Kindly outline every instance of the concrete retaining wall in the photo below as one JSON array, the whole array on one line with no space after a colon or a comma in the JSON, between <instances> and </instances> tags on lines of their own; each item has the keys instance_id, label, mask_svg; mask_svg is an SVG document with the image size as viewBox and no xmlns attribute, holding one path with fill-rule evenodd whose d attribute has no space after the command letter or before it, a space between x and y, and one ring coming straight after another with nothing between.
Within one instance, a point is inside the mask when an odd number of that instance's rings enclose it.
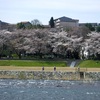
<instances>
[{"instance_id":1,"label":"concrete retaining wall","mask_svg":"<svg viewBox=\"0 0 100 100\"><path fill-rule=\"evenodd\" d=\"M0 71L0 78L5 78L20 79L37 79L52 80L100 80L100 72L60 72L56 71L52 72L38 71Z\"/></svg>"}]
</instances>

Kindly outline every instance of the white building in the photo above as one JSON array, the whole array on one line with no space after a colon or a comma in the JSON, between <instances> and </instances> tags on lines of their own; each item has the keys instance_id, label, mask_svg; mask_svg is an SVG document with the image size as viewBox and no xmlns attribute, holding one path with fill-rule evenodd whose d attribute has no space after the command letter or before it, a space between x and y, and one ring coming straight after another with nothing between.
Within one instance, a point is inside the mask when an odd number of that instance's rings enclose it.
<instances>
[{"instance_id":1,"label":"white building","mask_svg":"<svg viewBox=\"0 0 100 100\"><path fill-rule=\"evenodd\" d=\"M79 25L79 20L72 19L64 16L65 17L61 17L54 20L55 24L55 28L61 28L74 27L78 27Z\"/></svg>"}]
</instances>

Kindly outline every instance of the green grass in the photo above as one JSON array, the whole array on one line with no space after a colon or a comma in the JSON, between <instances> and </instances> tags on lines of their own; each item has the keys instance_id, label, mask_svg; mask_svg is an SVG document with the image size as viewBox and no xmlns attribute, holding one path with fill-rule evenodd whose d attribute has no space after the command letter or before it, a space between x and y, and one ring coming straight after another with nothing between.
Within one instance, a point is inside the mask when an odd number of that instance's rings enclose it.
<instances>
[{"instance_id":1,"label":"green grass","mask_svg":"<svg viewBox=\"0 0 100 100\"><path fill-rule=\"evenodd\" d=\"M82 67L83 68L100 68L100 61L96 60L84 60L83 62L82 60L78 66Z\"/></svg>"},{"instance_id":2,"label":"green grass","mask_svg":"<svg viewBox=\"0 0 100 100\"><path fill-rule=\"evenodd\" d=\"M60 67L66 67L67 66L66 62L62 61L39 61L25 60L0 60L0 66L29 66L38 67L36 66L41 67L41 66L48 67L55 67L53 66Z\"/></svg>"}]
</instances>

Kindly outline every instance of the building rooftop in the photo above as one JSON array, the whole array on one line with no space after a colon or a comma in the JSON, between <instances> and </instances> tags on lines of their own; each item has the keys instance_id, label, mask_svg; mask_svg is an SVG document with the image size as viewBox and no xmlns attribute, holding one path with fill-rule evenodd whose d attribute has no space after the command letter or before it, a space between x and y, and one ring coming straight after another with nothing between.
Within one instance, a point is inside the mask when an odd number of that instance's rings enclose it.
<instances>
[{"instance_id":1,"label":"building rooftop","mask_svg":"<svg viewBox=\"0 0 100 100\"><path fill-rule=\"evenodd\" d=\"M80 20L77 20L70 18L64 16L56 19L55 20L55 21L59 19L60 21L65 22L75 22Z\"/></svg>"}]
</instances>

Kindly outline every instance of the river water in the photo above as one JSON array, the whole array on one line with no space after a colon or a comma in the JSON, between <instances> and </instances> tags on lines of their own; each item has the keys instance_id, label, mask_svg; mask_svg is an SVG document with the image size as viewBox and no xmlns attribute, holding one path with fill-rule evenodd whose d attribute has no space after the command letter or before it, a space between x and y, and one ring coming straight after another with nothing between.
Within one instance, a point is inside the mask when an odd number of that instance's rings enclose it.
<instances>
[{"instance_id":1,"label":"river water","mask_svg":"<svg viewBox=\"0 0 100 100\"><path fill-rule=\"evenodd\" d=\"M51 80L21 80L5 79L0 79L0 100L100 100L100 81L90 82L84 81L86 82L80 81L63 81L59 80L61 81Z\"/></svg>"}]
</instances>

